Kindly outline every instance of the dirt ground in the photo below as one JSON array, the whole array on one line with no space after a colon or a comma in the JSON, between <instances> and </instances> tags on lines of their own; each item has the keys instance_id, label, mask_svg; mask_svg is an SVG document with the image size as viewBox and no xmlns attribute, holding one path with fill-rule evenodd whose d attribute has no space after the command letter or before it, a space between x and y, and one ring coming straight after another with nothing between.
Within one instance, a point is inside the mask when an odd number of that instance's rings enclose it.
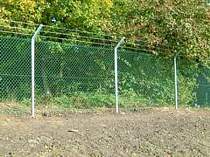
<instances>
[{"instance_id":1,"label":"dirt ground","mask_svg":"<svg viewBox=\"0 0 210 157\"><path fill-rule=\"evenodd\" d=\"M112 112L70 113L62 115L55 115L43 114L34 119L26 116L20 116L16 117L7 115L0 115L0 156L17 157L29 156L30 157L54 157L98 157L102 156L107 157L145 157L149 156L172 157L210 156L210 111L202 110L182 110L176 111L171 109L164 108L160 109L153 109L141 110L134 112L127 112L117 115Z\"/></svg>"}]
</instances>

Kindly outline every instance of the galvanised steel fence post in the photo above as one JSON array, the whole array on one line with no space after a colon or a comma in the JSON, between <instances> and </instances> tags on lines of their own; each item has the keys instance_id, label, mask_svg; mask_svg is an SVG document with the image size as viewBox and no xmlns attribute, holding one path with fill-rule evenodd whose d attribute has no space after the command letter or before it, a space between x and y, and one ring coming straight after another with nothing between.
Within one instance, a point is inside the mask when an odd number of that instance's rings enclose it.
<instances>
[{"instance_id":1,"label":"galvanised steel fence post","mask_svg":"<svg viewBox=\"0 0 210 157\"><path fill-rule=\"evenodd\" d=\"M174 57L174 72L175 86L175 99L176 111L178 108L178 82L177 69L177 60L178 52Z\"/></svg>"},{"instance_id":2,"label":"galvanised steel fence post","mask_svg":"<svg viewBox=\"0 0 210 157\"><path fill-rule=\"evenodd\" d=\"M114 67L115 71L115 97L116 109L116 113L119 113L119 99L118 92L119 94L118 83L118 49L121 45L122 44L124 43L125 37L123 37L119 42L114 49L114 54L115 68Z\"/></svg>"},{"instance_id":3,"label":"galvanised steel fence post","mask_svg":"<svg viewBox=\"0 0 210 157\"><path fill-rule=\"evenodd\" d=\"M33 119L35 116L35 43L36 37L41 30L43 26L41 23L38 28L35 32L31 40L31 79L32 93L31 98L32 108L31 110L32 114L31 112Z\"/></svg>"}]
</instances>

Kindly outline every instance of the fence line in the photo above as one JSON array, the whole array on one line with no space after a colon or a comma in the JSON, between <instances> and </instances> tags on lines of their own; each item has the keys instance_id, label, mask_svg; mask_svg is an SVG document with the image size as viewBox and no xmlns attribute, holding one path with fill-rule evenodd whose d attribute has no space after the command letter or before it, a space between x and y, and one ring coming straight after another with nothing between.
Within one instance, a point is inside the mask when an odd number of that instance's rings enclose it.
<instances>
[{"instance_id":1,"label":"fence line","mask_svg":"<svg viewBox=\"0 0 210 157\"><path fill-rule=\"evenodd\" d=\"M190 62L178 55L173 58L165 58L158 56L144 53L145 51L150 52L150 50L134 49L136 50L127 49L126 46L118 50L119 43L116 47L95 45L91 43L87 45L75 43L69 43L57 40L57 41L46 40L42 35L38 35L36 44L28 38L24 38L2 34L0 37L0 51L1 55L0 72L0 101L15 99L16 101L31 100L33 104L35 97L37 103L41 104L44 97L50 97L52 103L59 104L64 104L68 107L82 108L101 107L114 107L115 103L116 112L119 112L119 107L126 108L135 108L143 106L152 106L175 105L178 109L178 101L180 106L184 105L193 106L205 106L210 104L210 85L209 81L210 71L209 65L196 62ZM32 105L32 116L35 116L34 104ZM30 52L36 50L34 57Z\"/></svg>"}]
</instances>

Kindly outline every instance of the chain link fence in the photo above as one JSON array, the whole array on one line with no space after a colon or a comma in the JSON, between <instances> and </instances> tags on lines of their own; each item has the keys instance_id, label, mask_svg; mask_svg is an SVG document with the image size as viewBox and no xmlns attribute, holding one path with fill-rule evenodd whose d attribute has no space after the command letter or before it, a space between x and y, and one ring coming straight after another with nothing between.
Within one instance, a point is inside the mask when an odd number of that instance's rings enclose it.
<instances>
[{"instance_id":1,"label":"chain link fence","mask_svg":"<svg viewBox=\"0 0 210 157\"><path fill-rule=\"evenodd\" d=\"M105 47L83 46L69 43L49 42L41 41L36 44L36 57L35 61L36 67L35 79L36 83L36 95L37 99L42 98L45 96L49 96L54 98L54 103L59 104L65 104L65 106L79 108L91 108L91 106L98 107L113 107L114 101L114 64L113 57L114 59L113 49L109 47Z\"/></svg>"},{"instance_id":2,"label":"chain link fence","mask_svg":"<svg viewBox=\"0 0 210 157\"><path fill-rule=\"evenodd\" d=\"M65 107L80 108L105 107L115 108L115 85L114 56L114 46L100 46L92 44L79 44L72 42L55 41L47 40L41 36L38 37L35 46L36 51L35 56L35 88L36 104L50 104L61 105ZM166 58L146 53L142 50L136 51L125 49L118 50L119 92L120 107L127 108L135 108L145 106L174 106L175 100L175 96L174 65L173 58ZM31 39L22 37L1 35L0 38L0 102L13 100L18 101L31 101ZM210 77L209 61L204 63L189 61L178 55L177 61L178 79L178 97L179 105L186 106L208 106L210 103Z\"/></svg>"}]
</instances>

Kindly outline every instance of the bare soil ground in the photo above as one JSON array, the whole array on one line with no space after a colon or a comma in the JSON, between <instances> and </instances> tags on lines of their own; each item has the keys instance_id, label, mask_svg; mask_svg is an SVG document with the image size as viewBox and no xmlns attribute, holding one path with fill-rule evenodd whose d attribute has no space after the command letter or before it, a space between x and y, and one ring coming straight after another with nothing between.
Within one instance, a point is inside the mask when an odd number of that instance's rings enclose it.
<instances>
[{"instance_id":1,"label":"bare soil ground","mask_svg":"<svg viewBox=\"0 0 210 157\"><path fill-rule=\"evenodd\" d=\"M75 113L68 113L61 115L57 115L43 114L34 119L26 116L21 116L15 117L10 115L0 114L0 156L16 157L42 157L49 157L53 156L57 157L98 157L102 156L107 157L145 157L149 156L172 157L210 156L210 111L202 110L182 110L176 111L172 109L164 108L159 109L154 109L140 110L136 112L127 112L117 115L111 111L107 112Z\"/></svg>"}]
</instances>

